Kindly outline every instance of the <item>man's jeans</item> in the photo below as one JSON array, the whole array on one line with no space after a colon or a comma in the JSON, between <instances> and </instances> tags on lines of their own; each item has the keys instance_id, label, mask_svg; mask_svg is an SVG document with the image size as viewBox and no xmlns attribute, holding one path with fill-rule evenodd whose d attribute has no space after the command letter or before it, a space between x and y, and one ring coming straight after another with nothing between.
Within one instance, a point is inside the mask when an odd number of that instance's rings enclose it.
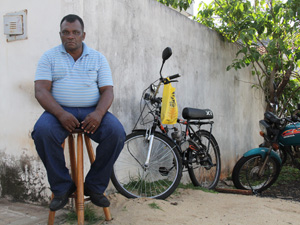
<instances>
[{"instance_id":1,"label":"man's jeans","mask_svg":"<svg viewBox=\"0 0 300 225\"><path fill-rule=\"evenodd\" d=\"M66 167L63 149L61 145L68 136L69 132L63 128L57 118L48 112L44 112L35 124L32 134L36 147L36 149L47 171L48 179L52 192L57 196L64 194L70 188L73 181L70 176L68 168ZM103 118L99 127L93 134L87 134L94 141L98 143L96 150L96 158L89 171L85 179L85 185L88 186L91 191L97 193L104 193L104 192L108 185L113 166L123 147L125 139L125 134L123 126L113 114L107 112ZM87 115L95 110L95 107L77 108L79 107L62 107L67 111L75 116L79 122L83 121Z\"/></svg>"}]
</instances>

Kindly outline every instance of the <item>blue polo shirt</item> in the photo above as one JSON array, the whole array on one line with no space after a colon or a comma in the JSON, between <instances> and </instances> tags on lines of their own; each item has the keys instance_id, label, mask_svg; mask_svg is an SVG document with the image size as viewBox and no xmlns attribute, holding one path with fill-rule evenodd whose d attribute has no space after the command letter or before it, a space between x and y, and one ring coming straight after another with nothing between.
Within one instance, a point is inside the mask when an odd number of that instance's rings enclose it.
<instances>
[{"instance_id":1,"label":"blue polo shirt","mask_svg":"<svg viewBox=\"0 0 300 225\"><path fill-rule=\"evenodd\" d=\"M75 62L72 56L68 53L66 51L63 45L57 46L45 52L39 61L36 72L35 80L47 80L52 81L52 89L51 91L54 98L61 106L74 107L86 107L95 106L99 100L100 97L99 88L105 86L113 86L113 84L110 67L105 57L99 52L90 48L83 42L83 52L80 58Z\"/></svg>"}]
</instances>

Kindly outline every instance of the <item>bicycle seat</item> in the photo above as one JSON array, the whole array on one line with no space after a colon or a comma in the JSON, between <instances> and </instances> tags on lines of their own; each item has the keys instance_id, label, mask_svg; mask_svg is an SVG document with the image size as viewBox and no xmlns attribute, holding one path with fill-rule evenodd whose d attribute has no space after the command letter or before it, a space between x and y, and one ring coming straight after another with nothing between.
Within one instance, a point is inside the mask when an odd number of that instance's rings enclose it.
<instances>
[{"instance_id":1,"label":"bicycle seat","mask_svg":"<svg viewBox=\"0 0 300 225\"><path fill-rule=\"evenodd\" d=\"M213 112L209 109L205 109L187 108L188 107L184 108L182 112L182 116L183 118L188 120L191 119L199 119L197 120L206 119L212 119L213 117Z\"/></svg>"}]
</instances>

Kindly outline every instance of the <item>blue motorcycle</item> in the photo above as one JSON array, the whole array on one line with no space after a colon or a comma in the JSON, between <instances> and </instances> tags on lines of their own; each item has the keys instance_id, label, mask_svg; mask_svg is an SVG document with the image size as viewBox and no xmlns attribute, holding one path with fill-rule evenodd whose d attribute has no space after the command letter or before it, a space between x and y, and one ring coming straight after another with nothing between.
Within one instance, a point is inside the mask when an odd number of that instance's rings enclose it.
<instances>
[{"instance_id":1,"label":"blue motorcycle","mask_svg":"<svg viewBox=\"0 0 300 225\"><path fill-rule=\"evenodd\" d=\"M232 174L232 179L234 184L237 189L244 189L251 190L255 193L259 193L270 187L278 178L282 165L286 160L289 155L294 166L300 169L300 165L297 159L300 155L300 125L299 120L300 114L293 113L291 117L280 118L271 112L266 112L264 115L264 120L259 120L260 130L261 128L260 134L264 139L264 143L257 148L252 149L246 152L238 161L234 167ZM298 104L298 111L300 108Z\"/></svg>"}]
</instances>

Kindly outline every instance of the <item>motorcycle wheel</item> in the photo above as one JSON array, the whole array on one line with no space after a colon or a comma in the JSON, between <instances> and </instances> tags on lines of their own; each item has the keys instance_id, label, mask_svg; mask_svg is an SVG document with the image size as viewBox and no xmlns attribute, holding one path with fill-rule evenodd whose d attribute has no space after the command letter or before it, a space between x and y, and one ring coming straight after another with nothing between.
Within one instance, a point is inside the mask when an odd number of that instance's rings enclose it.
<instances>
[{"instance_id":1,"label":"motorcycle wheel","mask_svg":"<svg viewBox=\"0 0 300 225\"><path fill-rule=\"evenodd\" d=\"M279 175L281 167L279 162L274 158L270 157L261 176L260 177L258 173L264 162L264 161L260 155L253 155L246 157L242 157L236 164L233 170L232 175L232 179L234 184L237 189L244 189L251 190L255 191L259 193L268 188L276 181Z\"/></svg>"},{"instance_id":2,"label":"motorcycle wheel","mask_svg":"<svg viewBox=\"0 0 300 225\"><path fill-rule=\"evenodd\" d=\"M182 174L182 161L176 146L172 140L162 134L155 132L154 137L150 161L147 169L144 165L148 154L149 141L146 136L145 138L146 130L142 130L131 133L127 137L123 149L114 165L111 179L118 192L128 198L138 198L143 197L160 199L164 199L173 193L179 184Z\"/></svg>"}]
</instances>

